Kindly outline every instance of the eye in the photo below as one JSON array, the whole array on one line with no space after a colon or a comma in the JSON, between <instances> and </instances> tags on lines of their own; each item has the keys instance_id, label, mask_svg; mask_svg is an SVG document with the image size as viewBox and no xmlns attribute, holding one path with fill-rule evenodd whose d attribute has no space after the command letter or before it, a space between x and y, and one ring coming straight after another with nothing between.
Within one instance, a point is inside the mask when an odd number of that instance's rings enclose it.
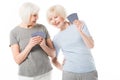
<instances>
[{"instance_id":1,"label":"eye","mask_svg":"<svg viewBox=\"0 0 120 80\"><path fill-rule=\"evenodd\" d=\"M58 18L58 16L53 17L56 18Z\"/></svg>"},{"instance_id":2,"label":"eye","mask_svg":"<svg viewBox=\"0 0 120 80\"><path fill-rule=\"evenodd\" d=\"M36 17L39 15L35 14L32 16Z\"/></svg>"},{"instance_id":3,"label":"eye","mask_svg":"<svg viewBox=\"0 0 120 80\"><path fill-rule=\"evenodd\" d=\"M51 19L53 18L49 18L49 21L53 20Z\"/></svg>"}]
</instances>

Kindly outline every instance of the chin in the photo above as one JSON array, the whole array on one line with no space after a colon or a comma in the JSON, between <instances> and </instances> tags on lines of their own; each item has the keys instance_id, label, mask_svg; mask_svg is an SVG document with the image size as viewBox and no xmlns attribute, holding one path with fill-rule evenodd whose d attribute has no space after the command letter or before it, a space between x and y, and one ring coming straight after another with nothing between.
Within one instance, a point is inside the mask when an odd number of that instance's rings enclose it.
<instances>
[{"instance_id":1,"label":"chin","mask_svg":"<svg viewBox=\"0 0 120 80\"><path fill-rule=\"evenodd\" d=\"M31 23L34 25L37 23L35 22Z\"/></svg>"},{"instance_id":2,"label":"chin","mask_svg":"<svg viewBox=\"0 0 120 80\"><path fill-rule=\"evenodd\" d=\"M60 29L61 27L62 26L58 26L56 27Z\"/></svg>"}]
</instances>

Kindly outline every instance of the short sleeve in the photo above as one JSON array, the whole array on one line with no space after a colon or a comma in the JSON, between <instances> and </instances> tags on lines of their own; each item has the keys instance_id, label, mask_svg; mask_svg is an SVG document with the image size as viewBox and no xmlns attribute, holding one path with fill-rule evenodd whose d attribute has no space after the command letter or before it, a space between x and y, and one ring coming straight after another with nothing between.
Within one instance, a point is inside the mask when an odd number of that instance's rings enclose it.
<instances>
[{"instance_id":1,"label":"short sleeve","mask_svg":"<svg viewBox=\"0 0 120 80\"><path fill-rule=\"evenodd\" d=\"M46 27L45 28L46 37L47 39L50 38L50 35Z\"/></svg>"},{"instance_id":2,"label":"short sleeve","mask_svg":"<svg viewBox=\"0 0 120 80\"><path fill-rule=\"evenodd\" d=\"M10 33L10 45L9 45L11 48L11 45L19 43L18 42L16 36L16 35L12 30Z\"/></svg>"},{"instance_id":3,"label":"short sleeve","mask_svg":"<svg viewBox=\"0 0 120 80\"><path fill-rule=\"evenodd\" d=\"M86 35L91 37L90 33L85 23L83 23L83 28L82 29L83 31Z\"/></svg>"},{"instance_id":4,"label":"short sleeve","mask_svg":"<svg viewBox=\"0 0 120 80\"><path fill-rule=\"evenodd\" d=\"M50 38L50 35L46 27L42 24L39 25L42 26L46 36L46 39Z\"/></svg>"},{"instance_id":5,"label":"short sleeve","mask_svg":"<svg viewBox=\"0 0 120 80\"><path fill-rule=\"evenodd\" d=\"M57 58L60 51L60 44L58 40L54 37L53 40L53 44L55 48L56 52L56 56Z\"/></svg>"}]
</instances>

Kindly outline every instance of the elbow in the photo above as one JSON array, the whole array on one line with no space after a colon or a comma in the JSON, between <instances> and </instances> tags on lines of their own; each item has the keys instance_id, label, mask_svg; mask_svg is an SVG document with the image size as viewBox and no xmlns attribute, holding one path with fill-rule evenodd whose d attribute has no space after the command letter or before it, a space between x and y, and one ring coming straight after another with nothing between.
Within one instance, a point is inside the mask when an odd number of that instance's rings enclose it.
<instances>
[{"instance_id":1,"label":"elbow","mask_svg":"<svg viewBox=\"0 0 120 80\"><path fill-rule=\"evenodd\" d=\"M94 48L94 41L92 40L89 46L90 49Z\"/></svg>"},{"instance_id":2,"label":"elbow","mask_svg":"<svg viewBox=\"0 0 120 80\"><path fill-rule=\"evenodd\" d=\"M53 57L55 58L52 58L52 62L55 63L57 62L57 57Z\"/></svg>"},{"instance_id":3,"label":"elbow","mask_svg":"<svg viewBox=\"0 0 120 80\"><path fill-rule=\"evenodd\" d=\"M91 44L87 47L91 49L94 48L94 43Z\"/></svg>"},{"instance_id":4,"label":"elbow","mask_svg":"<svg viewBox=\"0 0 120 80\"><path fill-rule=\"evenodd\" d=\"M90 47L90 49L94 48L94 40L91 38L90 42L88 46L89 49Z\"/></svg>"},{"instance_id":5,"label":"elbow","mask_svg":"<svg viewBox=\"0 0 120 80\"><path fill-rule=\"evenodd\" d=\"M89 46L90 49L94 48L94 44L93 44Z\"/></svg>"},{"instance_id":6,"label":"elbow","mask_svg":"<svg viewBox=\"0 0 120 80\"><path fill-rule=\"evenodd\" d=\"M20 61L16 61L15 60L16 64L20 65L22 63Z\"/></svg>"},{"instance_id":7,"label":"elbow","mask_svg":"<svg viewBox=\"0 0 120 80\"><path fill-rule=\"evenodd\" d=\"M14 58L14 59L16 63L16 64L20 65L21 63L21 62L18 58Z\"/></svg>"}]
</instances>

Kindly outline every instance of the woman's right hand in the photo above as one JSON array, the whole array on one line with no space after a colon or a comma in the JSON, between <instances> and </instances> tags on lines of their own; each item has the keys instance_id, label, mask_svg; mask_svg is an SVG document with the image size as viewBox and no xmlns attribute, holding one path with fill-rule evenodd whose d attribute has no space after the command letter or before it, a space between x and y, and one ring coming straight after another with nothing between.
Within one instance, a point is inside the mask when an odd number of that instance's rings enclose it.
<instances>
[{"instance_id":1,"label":"woman's right hand","mask_svg":"<svg viewBox=\"0 0 120 80\"><path fill-rule=\"evenodd\" d=\"M64 69L63 68L63 67L58 61L56 57L52 59L52 62L54 66L60 70Z\"/></svg>"}]
</instances>

